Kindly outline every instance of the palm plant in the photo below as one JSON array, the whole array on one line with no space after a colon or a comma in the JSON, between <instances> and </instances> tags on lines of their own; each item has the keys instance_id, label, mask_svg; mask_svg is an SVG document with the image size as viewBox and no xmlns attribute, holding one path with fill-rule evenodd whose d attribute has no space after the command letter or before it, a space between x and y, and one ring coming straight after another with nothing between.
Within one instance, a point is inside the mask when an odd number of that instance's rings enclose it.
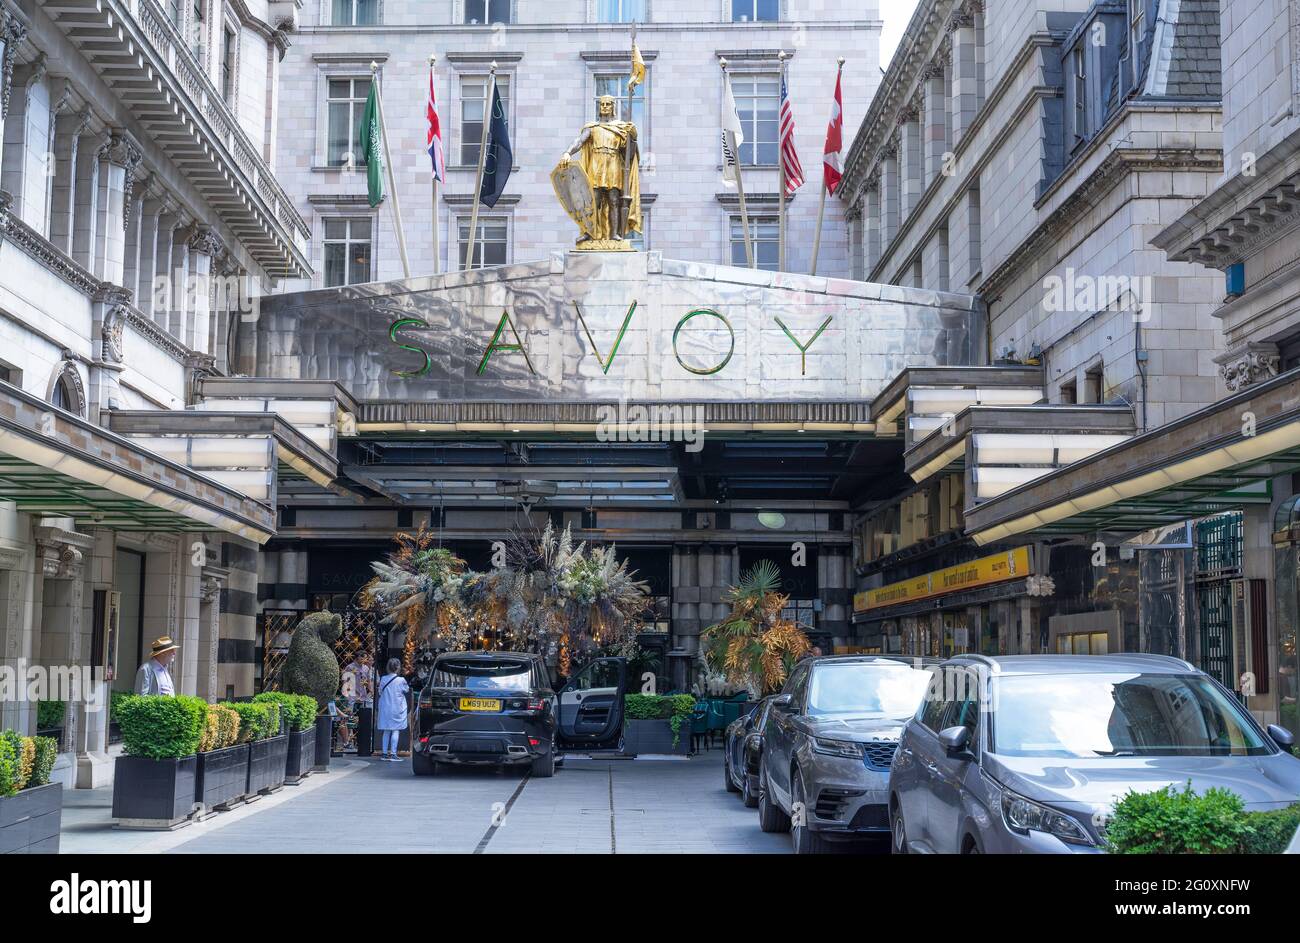
<instances>
[{"instance_id":1,"label":"palm plant","mask_svg":"<svg viewBox=\"0 0 1300 943\"><path fill-rule=\"evenodd\" d=\"M446 548L434 546L438 535L422 527L416 534L398 533L394 538L399 548L384 561L372 562L371 566L376 575L362 590L361 598L365 603L378 606L384 613L382 622L404 629L406 634L403 657L405 671L411 671L417 647L447 625L448 619L458 604L458 588L466 566L464 561Z\"/></svg>"},{"instance_id":2,"label":"palm plant","mask_svg":"<svg viewBox=\"0 0 1300 943\"><path fill-rule=\"evenodd\" d=\"M799 625L782 616L789 598L779 592L780 574L774 563L764 559L746 571L723 599L732 607L727 618L705 629L702 634L703 650L709 667L733 683L743 684L757 697L780 689L797 659L811 648L811 644Z\"/></svg>"}]
</instances>

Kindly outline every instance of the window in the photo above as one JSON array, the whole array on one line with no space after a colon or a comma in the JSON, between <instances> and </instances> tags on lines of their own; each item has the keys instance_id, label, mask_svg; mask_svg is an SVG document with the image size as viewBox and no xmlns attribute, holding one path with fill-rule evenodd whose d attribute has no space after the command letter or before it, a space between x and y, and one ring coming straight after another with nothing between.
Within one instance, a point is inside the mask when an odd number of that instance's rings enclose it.
<instances>
[{"instance_id":1,"label":"window","mask_svg":"<svg viewBox=\"0 0 1300 943\"><path fill-rule=\"evenodd\" d=\"M378 21L378 6L379 0L332 0L332 25L343 25L352 26L375 25Z\"/></svg>"},{"instance_id":2,"label":"window","mask_svg":"<svg viewBox=\"0 0 1300 943\"><path fill-rule=\"evenodd\" d=\"M1146 6L1147 0L1129 0L1129 32L1128 41L1130 62L1132 63L1132 73L1133 83L1137 83L1141 75L1140 54L1142 42L1146 31Z\"/></svg>"},{"instance_id":3,"label":"window","mask_svg":"<svg viewBox=\"0 0 1300 943\"><path fill-rule=\"evenodd\" d=\"M629 119L627 93L628 73L614 74L603 74L595 76L595 96L593 100L592 111L593 118L598 117L598 100L605 95L612 95L618 103L619 116L623 120L631 120L637 125L640 144L643 154L646 148L644 137L646 131L645 116L646 90L649 84L648 71L647 80L636 87L632 94L632 111Z\"/></svg>"},{"instance_id":4,"label":"window","mask_svg":"<svg viewBox=\"0 0 1300 943\"><path fill-rule=\"evenodd\" d=\"M1087 138L1087 91L1085 49L1081 46L1074 49L1072 53L1073 67L1073 132L1076 143Z\"/></svg>"},{"instance_id":5,"label":"window","mask_svg":"<svg viewBox=\"0 0 1300 943\"><path fill-rule=\"evenodd\" d=\"M511 0L465 0L465 14L464 23L474 25L485 25L495 23L511 23Z\"/></svg>"},{"instance_id":6,"label":"window","mask_svg":"<svg viewBox=\"0 0 1300 943\"><path fill-rule=\"evenodd\" d=\"M324 243L325 287L335 287L364 283L371 280L372 238L372 220L366 217L325 219L324 224Z\"/></svg>"},{"instance_id":7,"label":"window","mask_svg":"<svg viewBox=\"0 0 1300 943\"><path fill-rule=\"evenodd\" d=\"M743 165L776 165L778 160L778 137L780 81L779 74L736 76L732 78L732 88L745 140L740 147L740 159Z\"/></svg>"},{"instance_id":8,"label":"window","mask_svg":"<svg viewBox=\"0 0 1300 943\"><path fill-rule=\"evenodd\" d=\"M488 83L488 76L462 77L460 89L461 113L460 164L467 166L476 166L484 132L483 121ZM509 76L499 74L496 79L508 125L510 113L509 101L510 97Z\"/></svg>"},{"instance_id":9,"label":"window","mask_svg":"<svg viewBox=\"0 0 1300 943\"><path fill-rule=\"evenodd\" d=\"M597 21L603 23L620 23L641 22L645 21L645 14L646 0L598 0L597 11Z\"/></svg>"},{"instance_id":10,"label":"window","mask_svg":"<svg viewBox=\"0 0 1300 943\"><path fill-rule=\"evenodd\" d=\"M238 45L238 34L231 27L225 27L223 31L223 44L221 62L220 86L223 99L229 103L233 100L236 70Z\"/></svg>"},{"instance_id":11,"label":"window","mask_svg":"<svg viewBox=\"0 0 1300 943\"><path fill-rule=\"evenodd\" d=\"M1082 654L1103 655L1108 653L1108 632L1087 632L1058 635L1057 640L1057 650L1059 654Z\"/></svg>"},{"instance_id":12,"label":"window","mask_svg":"<svg viewBox=\"0 0 1300 943\"><path fill-rule=\"evenodd\" d=\"M178 30L182 29L183 23L183 5L182 0L168 0L167 7L168 16L172 23Z\"/></svg>"},{"instance_id":13,"label":"window","mask_svg":"<svg viewBox=\"0 0 1300 943\"><path fill-rule=\"evenodd\" d=\"M732 22L775 21L779 20L780 0L732 0Z\"/></svg>"},{"instance_id":14,"label":"window","mask_svg":"<svg viewBox=\"0 0 1300 943\"><path fill-rule=\"evenodd\" d=\"M1077 382L1074 378L1065 382L1060 385L1060 404L1074 404L1078 403Z\"/></svg>"},{"instance_id":15,"label":"window","mask_svg":"<svg viewBox=\"0 0 1300 943\"><path fill-rule=\"evenodd\" d=\"M1098 404L1104 402L1104 367L1099 364L1086 371L1084 379L1084 402Z\"/></svg>"},{"instance_id":16,"label":"window","mask_svg":"<svg viewBox=\"0 0 1300 943\"><path fill-rule=\"evenodd\" d=\"M508 232L508 222L503 218L486 218L480 217L478 221L478 245L475 251L473 269L506 264L507 260ZM463 217L458 220L458 232L459 260L461 268L465 267L469 242L469 217Z\"/></svg>"},{"instance_id":17,"label":"window","mask_svg":"<svg viewBox=\"0 0 1300 943\"><path fill-rule=\"evenodd\" d=\"M331 166L364 166L367 160L357 145L357 132L370 89L370 78L361 78L331 78L328 82L328 122L327 163Z\"/></svg>"},{"instance_id":18,"label":"window","mask_svg":"<svg viewBox=\"0 0 1300 943\"><path fill-rule=\"evenodd\" d=\"M644 251L648 249L649 245L648 239L649 225L649 213L643 204L641 222L642 228L642 232L633 232L628 237L628 241L636 251Z\"/></svg>"},{"instance_id":19,"label":"window","mask_svg":"<svg viewBox=\"0 0 1300 943\"><path fill-rule=\"evenodd\" d=\"M203 0L193 0L192 5L191 36L191 50L196 59L202 63L204 58L204 42L206 27Z\"/></svg>"},{"instance_id":20,"label":"window","mask_svg":"<svg viewBox=\"0 0 1300 943\"><path fill-rule=\"evenodd\" d=\"M776 271L778 267L778 218L774 216L750 216L749 221L756 265L761 270ZM733 216L730 222L731 265L742 267L747 265L743 226L739 216Z\"/></svg>"}]
</instances>

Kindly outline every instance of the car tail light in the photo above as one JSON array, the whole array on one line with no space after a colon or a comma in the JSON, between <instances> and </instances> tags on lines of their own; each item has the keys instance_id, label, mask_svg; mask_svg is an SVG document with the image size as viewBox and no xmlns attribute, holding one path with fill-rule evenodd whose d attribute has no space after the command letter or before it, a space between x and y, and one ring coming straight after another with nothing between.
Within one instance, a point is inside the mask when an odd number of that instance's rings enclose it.
<instances>
[{"instance_id":1,"label":"car tail light","mask_svg":"<svg viewBox=\"0 0 1300 943\"><path fill-rule=\"evenodd\" d=\"M427 736L423 736L419 739L421 744L426 744L428 741L429 737Z\"/></svg>"},{"instance_id":2,"label":"car tail light","mask_svg":"<svg viewBox=\"0 0 1300 943\"><path fill-rule=\"evenodd\" d=\"M540 711L545 709L546 705L545 699L539 698L528 698L526 709L532 711Z\"/></svg>"},{"instance_id":3,"label":"car tail light","mask_svg":"<svg viewBox=\"0 0 1300 943\"><path fill-rule=\"evenodd\" d=\"M529 738L529 742L530 746L535 746L533 747L539 746L540 740L533 738Z\"/></svg>"}]
</instances>

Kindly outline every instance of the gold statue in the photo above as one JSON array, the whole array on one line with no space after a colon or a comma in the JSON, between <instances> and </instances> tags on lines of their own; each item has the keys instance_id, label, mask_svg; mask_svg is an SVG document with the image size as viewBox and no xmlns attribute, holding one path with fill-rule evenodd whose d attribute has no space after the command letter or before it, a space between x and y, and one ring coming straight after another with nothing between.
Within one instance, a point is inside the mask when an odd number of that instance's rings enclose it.
<instances>
[{"instance_id":1,"label":"gold statue","mask_svg":"<svg viewBox=\"0 0 1300 943\"><path fill-rule=\"evenodd\" d=\"M575 248L596 251L632 251L626 236L642 230L637 131L635 123L616 119L617 103L613 96L605 95L598 100L598 120L587 124L574 142L563 154L551 177L557 197L581 231Z\"/></svg>"}]
</instances>

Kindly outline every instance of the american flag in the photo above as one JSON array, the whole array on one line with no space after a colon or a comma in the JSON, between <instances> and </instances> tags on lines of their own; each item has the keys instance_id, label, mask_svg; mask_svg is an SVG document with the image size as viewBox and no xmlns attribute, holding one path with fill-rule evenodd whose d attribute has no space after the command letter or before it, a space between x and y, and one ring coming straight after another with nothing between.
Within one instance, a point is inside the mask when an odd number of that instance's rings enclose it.
<instances>
[{"instance_id":1,"label":"american flag","mask_svg":"<svg viewBox=\"0 0 1300 943\"><path fill-rule=\"evenodd\" d=\"M434 181L445 182L445 166L439 117L437 111L434 87L434 74L431 66L429 77L429 91L426 109L426 116L428 121L427 142L427 149L432 161L432 169Z\"/></svg>"},{"instance_id":2,"label":"american flag","mask_svg":"<svg viewBox=\"0 0 1300 943\"><path fill-rule=\"evenodd\" d=\"M782 75L780 101L780 143L781 165L785 175L786 196L792 195L804 182L803 173L794 142L794 120L789 100L787 83L784 75Z\"/></svg>"}]
</instances>

